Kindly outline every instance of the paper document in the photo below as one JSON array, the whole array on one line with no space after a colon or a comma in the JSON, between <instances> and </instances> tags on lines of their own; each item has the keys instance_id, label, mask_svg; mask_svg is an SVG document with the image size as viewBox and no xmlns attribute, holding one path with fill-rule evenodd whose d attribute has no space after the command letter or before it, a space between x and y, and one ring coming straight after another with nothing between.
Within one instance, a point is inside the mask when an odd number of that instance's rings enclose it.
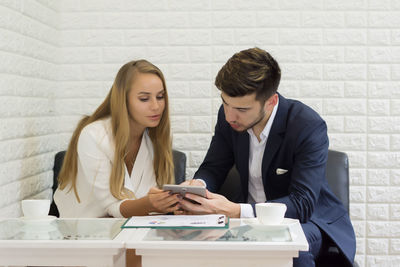
<instances>
[{"instance_id":1,"label":"paper document","mask_svg":"<svg viewBox=\"0 0 400 267\"><path fill-rule=\"evenodd\" d=\"M188 228L228 228L228 219L225 215L217 214L213 214L211 215L168 215L146 216L134 216L128 219L122 227L123 228Z\"/></svg>"}]
</instances>

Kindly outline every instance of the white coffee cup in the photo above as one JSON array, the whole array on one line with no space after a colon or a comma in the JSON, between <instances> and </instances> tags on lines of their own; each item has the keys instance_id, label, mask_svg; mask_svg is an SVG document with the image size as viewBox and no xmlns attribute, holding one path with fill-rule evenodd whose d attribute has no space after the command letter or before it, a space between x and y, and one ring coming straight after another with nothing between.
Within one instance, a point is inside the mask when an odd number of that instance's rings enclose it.
<instances>
[{"instance_id":1,"label":"white coffee cup","mask_svg":"<svg viewBox=\"0 0 400 267\"><path fill-rule=\"evenodd\" d=\"M286 205L282 203L257 203L255 207L256 207L257 218L261 224L270 225L276 225L282 223L285 213L287 209Z\"/></svg>"},{"instance_id":2,"label":"white coffee cup","mask_svg":"<svg viewBox=\"0 0 400 267\"><path fill-rule=\"evenodd\" d=\"M48 199L24 199L26 200L22 200L21 204L23 213L25 218L34 219L47 217L49 212L50 206L50 200Z\"/></svg>"}]
</instances>

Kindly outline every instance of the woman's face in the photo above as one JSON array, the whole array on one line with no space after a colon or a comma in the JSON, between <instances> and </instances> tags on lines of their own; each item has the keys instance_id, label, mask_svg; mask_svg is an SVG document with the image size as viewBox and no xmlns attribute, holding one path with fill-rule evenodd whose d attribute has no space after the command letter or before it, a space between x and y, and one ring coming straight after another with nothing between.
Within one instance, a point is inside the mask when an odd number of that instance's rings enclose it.
<instances>
[{"instance_id":1,"label":"woman's face","mask_svg":"<svg viewBox=\"0 0 400 267\"><path fill-rule=\"evenodd\" d=\"M155 127L159 124L165 108L165 100L164 96L165 92L162 81L157 75L149 73L137 73L134 78L131 88L128 94L128 111L131 123L136 127L140 128Z\"/></svg>"}]
</instances>

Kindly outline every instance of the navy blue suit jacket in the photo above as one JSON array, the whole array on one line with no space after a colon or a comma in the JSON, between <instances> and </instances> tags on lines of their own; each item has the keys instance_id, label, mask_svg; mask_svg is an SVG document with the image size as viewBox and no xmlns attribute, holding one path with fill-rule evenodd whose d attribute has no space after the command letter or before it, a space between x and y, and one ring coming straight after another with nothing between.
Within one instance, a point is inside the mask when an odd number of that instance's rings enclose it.
<instances>
[{"instance_id":1,"label":"navy blue suit jacket","mask_svg":"<svg viewBox=\"0 0 400 267\"><path fill-rule=\"evenodd\" d=\"M276 202L285 203L287 207L285 217L300 219L301 224L311 220L336 243L349 262L353 263L355 252L355 234L348 213L342 204L330 190L325 176L329 142L328 140L326 123L322 119L315 111L298 101L287 99L279 95L279 106L267 141L262 163L262 176L267 202ZM246 203L248 195L249 155L249 135L246 131L237 133L226 121L222 105L218 114L218 119L210 146L205 158L194 178L203 179L207 184L207 189L216 193L224 181L229 170L235 164L241 179L242 194ZM279 175L275 172L278 168L288 170L286 173Z\"/></svg>"}]
</instances>

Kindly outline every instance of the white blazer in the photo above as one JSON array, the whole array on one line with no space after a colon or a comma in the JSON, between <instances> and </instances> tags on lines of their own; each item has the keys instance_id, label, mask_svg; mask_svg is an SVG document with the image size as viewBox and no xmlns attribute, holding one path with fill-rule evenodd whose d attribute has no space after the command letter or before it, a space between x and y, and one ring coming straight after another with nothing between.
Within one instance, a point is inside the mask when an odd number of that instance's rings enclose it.
<instances>
[{"instance_id":1,"label":"white blazer","mask_svg":"<svg viewBox=\"0 0 400 267\"><path fill-rule=\"evenodd\" d=\"M60 213L60 217L70 217L74 218L81 217L89 218L94 217L123 217L120 212L120 206L123 201L116 198L110 193L110 178L114 157L115 145L111 125L111 118L96 121L83 128L78 141L78 167L76 185L77 191L80 198L80 203L79 203L71 186L67 185L63 190L57 189L54 195L54 199ZM140 147L130 177L125 165L125 175L124 186L135 194L135 198L140 198L146 195L151 187L156 187L156 182L153 165L153 145L146 129L143 135Z\"/></svg>"}]
</instances>

